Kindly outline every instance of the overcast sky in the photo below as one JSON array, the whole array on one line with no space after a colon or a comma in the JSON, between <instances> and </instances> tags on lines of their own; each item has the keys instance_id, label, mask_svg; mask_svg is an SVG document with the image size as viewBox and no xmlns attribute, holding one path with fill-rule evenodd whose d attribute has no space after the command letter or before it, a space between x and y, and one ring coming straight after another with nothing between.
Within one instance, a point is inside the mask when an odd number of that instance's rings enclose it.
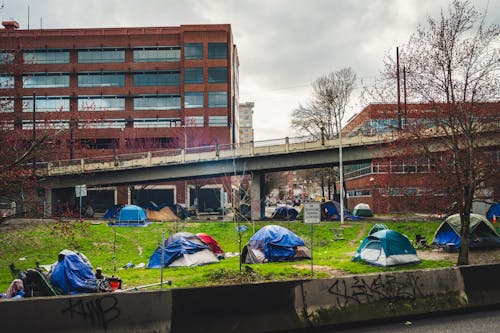
<instances>
[{"instance_id":1,"label":"overcast sky","mask_svg":"<svg viewBox=\"0 0 500 333\"><path fill-rule=\"evenodd\" d=\"M232 25L234 40L238 49L240 64L240 102L254 102L254 124L256 141L297 135L289 125L290 116L293 109L310 97L310 85L318 76L349 66L355 71L358 77L368 83L379 73L384 55L395 53L395 47L406 42L419 23L424 23L427 15L437 16L442 8L447 8L449 1L443 0L183 0L0 0L4 7L0 12L0 18L4 20L15 19L20 23L22 29L28 29L28 6L30 14L30 29L71 28L155 26L176 26L184 24L203 24L228 23ZM484 10L488 5L488 22L500 23L500 0L472 0L477 9ZM359 87L353 96L346 119L360 111L366 104L358 99Z\"/></svg>"}]
</instances>

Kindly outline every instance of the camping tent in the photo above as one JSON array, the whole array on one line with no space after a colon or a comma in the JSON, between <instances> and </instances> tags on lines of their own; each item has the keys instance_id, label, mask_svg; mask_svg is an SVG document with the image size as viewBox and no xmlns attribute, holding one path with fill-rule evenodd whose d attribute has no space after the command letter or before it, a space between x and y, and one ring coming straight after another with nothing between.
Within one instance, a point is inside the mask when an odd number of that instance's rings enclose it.
<instances>
[{"instance_id":1,"label":"camping tent","mask_svg":"<svg viewBox=\"0 0 500 333\"><path fill-rule=\"evenodd\" d=\"M358 249L356 254L353 258L353 261L364 261L370 264L381 266L392 266L420 262L415 250L408 238L396 231L386 229L378 231L366 237L363 241Z\"/></svg>"},{"instance_id":2,"label":"camping tent","mask_svg":"<svg viewBox=\"0 0 500 333\"><path fill-rule=\"evenodd\" d=\"M384 224L375 224L370 230L368 234L369 235L370 235L376 232L383 230L389 230L389 228Z\"/></svg>"},{"instance_id":3,"label":"camping tent","mask_svg":"<svg viewBox=\"0 0 500 333\"><path fill-rule=\"evenodd\" d=\"M283 227L275 225L269 225L263 227L253 235L243 250L241 257L241 261L247 263L260 263L268 261L270 262L287 261L306 259L310 258L310 254L302 239L289 230Z\"/></svg>"},{"instance_id":4,"label":"camping tent","mask_svg":"<svg viewBox=\"0 0 500 333\"><path fill-rule=\"evenodd\" d=\"M286 205L279 205L275 210L272 215L272 218L277 219L291 220L295 220L298 216L298 212L294 207Z\"/></svg>"},{"instance_id":5,"label":"camping tent","mask_svg":"<svg viewBox=\"0 0 500 333\"><path fill-rule=\"evenodd\" d=\"M500 247L500 236L492 225L485 216L478 214L470 214L470 241L469 248L485 248ZM436 230L432 244L440 246L448 246L453 245L457 250L460 246L461 239L460 236L461 223L459 214L455 214L447 217Z\"/></svg>"},{"instance_id":6,"label":"camping tent","mask_svg":"<svg viewBox=\"0 0 500 333\"><path fill-rule=\"evenodd\" d=\"M328 220L340 220L340 203L336 201L327 201L321 203L321 219L325 221ZM350 214L348 210L344 207L344 218L345 218L353 220L358 220L361 218L360 217Z\"/></svg>"},{"instance_id":7,"label":"camping tent","mask_svg":"<svg viewBox=\"0 0 500 333\"><path fill-rule=\"evenodd\" d=\"M57 262L50 272L50 282L52 286L60 290L64 294L73 294L93 292L97 292L97 282L90 263L84 255L80 253L68 250L64 250L59 253Z\"/></svg>"},{"instance_id":8,"label":"camping tent","mask_svg":"<svg viewBox=\"0 0 500 333\"><path fill-rule=\"evenodd\" d=\"M109 226L147 226L147 216L145 210L141 207L134 205L124 205L117 213L115 221L108 223Z\"/></svg>"},{"instance_id":9,"label":"camping tent","mask_svg":"<svg viewBox=\"0 0 500 333\"><path fill-rule=\"evenodd\" d=\"M164 245L164 258L163 263L164 267L195 266L219 262L217 258L207 245L197 236L191 233L185 232L180 232L172 235L165 240ZM162 246L160 245L153 253L150 258L148 265L148 268L160 268L162 264Z\"/></svg>"},{"instance_id":10,"label":"camping tent","mask_svg":"<svg viewBox=\"0 0 500 333\"><path fill-rule=\"evenodd\" d=\"M500 203L493 203L488 210L488 211L486 214L486 216L488 220L493 221L494 215L498 221L500 218Z\"/></svg>"},{"instance_id":11,"label":"camping tent","mask_svg":"<svg viewBox=\"0 0 500 333\"><path fill-rule=\"evenodd\" d=\"M354 208L352 212L353 215L357 216L368 217L372 217L373 215L369 205L364 203L358 203Z\"/></svg>"}]
</instances>

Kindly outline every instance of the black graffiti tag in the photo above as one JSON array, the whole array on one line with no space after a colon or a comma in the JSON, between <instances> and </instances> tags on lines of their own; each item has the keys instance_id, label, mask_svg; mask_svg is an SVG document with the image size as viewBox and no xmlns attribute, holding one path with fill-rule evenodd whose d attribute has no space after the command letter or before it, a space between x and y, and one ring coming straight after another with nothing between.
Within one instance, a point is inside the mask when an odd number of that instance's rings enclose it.
<instances>
[{"instance_id":1,"label":"black graffiti tag","mask_svg":"<svg viewBox=\"0 0 500 333\"><path fill-rule=\"evenodd\" d=\"M75 316L79 316L85 320L90 320L93 327L101 327L106 331L110 322L120 317L120 310L117 306L118 302L114 296L110 295L88 301L84 301L81 299L68 298L68 307L62 310L62 314L70 313L71 319Z\"/></svg>"},{"instance_id":2,"label":"black graffiti tag","mask_svg":"<svg viewBox=\"0 0 500 333\"><path fill-rule=\"evenodd\" d=\"M337 280L328 288L328 292L334 296L338 307L345 307L350 303L367 303L374 300L395 299L408 299L415 300L418 296L422 294L421 288L423 284L419 282L419 276L410 274L406 274L403 279L390 275L379 275L374 278L353 277L348 284L345 279Z\"/></svg>"}]
</instances>

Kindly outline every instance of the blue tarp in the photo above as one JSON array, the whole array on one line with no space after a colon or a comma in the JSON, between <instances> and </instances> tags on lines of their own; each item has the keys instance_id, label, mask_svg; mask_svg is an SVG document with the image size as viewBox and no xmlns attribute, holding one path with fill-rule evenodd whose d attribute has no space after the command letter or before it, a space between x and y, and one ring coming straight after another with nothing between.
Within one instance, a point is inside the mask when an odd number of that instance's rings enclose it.
<instances>
[{"instance_id":1,"label":"blue tarp","mask_svg":"<svg viewBox=\"0 0 500 333\"><path fill-rule=\"evenodd\" d=\"M290 220L294 220L298 217L298 212L294 207L288 206L282 205L284 206L278 206L275 210L272 216L274 218L285 219Z\"/></svg>"},{"instance_id":2,"label":"blue tarp","mask_svg":"<svg viewBox=\"0 0 500 333\"><path fill-rule=\"evenodd\" d=\"M486 218L487 216L488 220L493 221L493 216L495 215L498 223L500 219L500 203L493 203L490 207L486 215Z\"/></svg>"},{"instance_id":3,"label":"blue tarp","mask_svg":"<svg viewBox=\"0 0 500 333\"><path fill-rule=\"evenodd\" d=\"M164 267L166 267L185 254L192 254L209 248L201 242L197 236L187 232L180 232L170 236L165 242L164 262ZM162 248L160 244L151 256L147 268L161 268Z\"/></svg>"},{"instance_id":4,"label":"blue tarp","mask_svg":"<svg viewBox=\"0 0 500 333\"><path fill-rule=\"evenodd\" d=\"M294 247L300 246L304 246L303 240L291 231L283 227L275 225L269 225L262 228L252 236L248 244L252 248L258 248L263 249L264 255L267 260L271 262L282 261L286 261L292 259L295 255Z\"/></svg>"},{"instance_id":5,"label":"blue tarp","mask_svg":"<svg viewBox=\"0 0 500 333\"><path fill-rule=\"evenodd\" d=\"M109 208L105 213L103 217L105 219L116 219L118 216L119 212L122 208L125 205L119 204L118 204Z\"/></svg>"},{"instance_id":6,"label":"blue tarp","mask_svg":"<svg viewBox=\"0 0 500 333\"><path fill-rule=\"evenodd\" d=\"M460 248L461 239L460 237L449 224L444 224L437 234L436 232L436 234L433 243L442 245L446 245L453 244L453 245L456 249Z\"/></svg>"},{"instance_id":7,"label":"blue tarp","mask_svg":"<svg viewBox=\"0 0 500 333\"><path fill-rule=\"evenodd\" d=\"M96 279L91 266L83 255L68 250L64 250L59 255L57 263L51 272L50 277L50 283L55 287L61 290L65 294L73 294L95 292L96 290Z\"/></svg>"}]
</instances>

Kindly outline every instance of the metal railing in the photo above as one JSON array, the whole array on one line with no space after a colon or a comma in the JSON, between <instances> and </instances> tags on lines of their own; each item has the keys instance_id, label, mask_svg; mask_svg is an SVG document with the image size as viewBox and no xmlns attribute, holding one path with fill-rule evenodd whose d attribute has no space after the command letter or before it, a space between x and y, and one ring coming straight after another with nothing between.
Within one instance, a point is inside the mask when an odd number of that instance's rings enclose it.
<instances>
[{"instance_id":1,"label":"metal railing","mask_svg":"<svg viewBox=\"0 0 500 333\"><path fill-rule=\"evenodd\" d=\"M318 140L311 136L291 137L245 143L219 144L207 146L180 148L134 153L93 157L37 163L37 175L42 176L49 176L111 170L154 166L175 163L183 163L243 157L274 154L280 154L310 150L338 147L338 139L326 140ZM344 147L356 145L367 145L385 142L392 140L392 135L366 136L359 135L345 138L342 143Z\"/></svg>"}]
</instances>

